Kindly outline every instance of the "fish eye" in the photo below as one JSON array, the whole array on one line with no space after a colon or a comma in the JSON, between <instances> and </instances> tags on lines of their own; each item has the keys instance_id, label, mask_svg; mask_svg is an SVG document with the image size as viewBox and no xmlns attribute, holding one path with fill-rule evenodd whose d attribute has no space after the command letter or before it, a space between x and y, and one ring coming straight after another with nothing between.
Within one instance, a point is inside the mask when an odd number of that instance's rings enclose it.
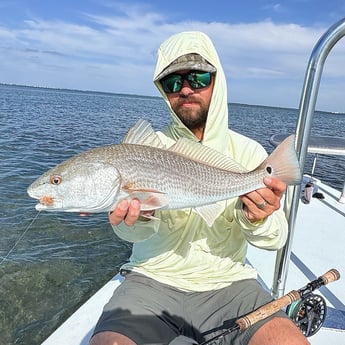
<instances>
[{"instance_id":1,"label":"fish eye","mask_svg":"<svg viewBox=\"0 0 345 345\"><path fill-rule=\"evenodd\" d=\"M62 177L58 175L54 175L50 177L50 183L54 185L59 185L62 181Z\"/></svg>"}]
</instances>

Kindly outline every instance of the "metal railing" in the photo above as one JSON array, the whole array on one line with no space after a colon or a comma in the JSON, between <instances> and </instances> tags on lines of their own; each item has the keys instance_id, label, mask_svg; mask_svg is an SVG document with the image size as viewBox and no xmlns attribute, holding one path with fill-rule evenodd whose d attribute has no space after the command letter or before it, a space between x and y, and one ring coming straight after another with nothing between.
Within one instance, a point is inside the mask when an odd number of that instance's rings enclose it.
<instances>
[{"instance_id":1,"label":"metal railing","mask_svg":"<svg viewBox=\"0 0 345 345\"><path fill-rule=\"evenodd\" d=\"M334 46L345 34L345 17L328 29L321 37L315 46L311 54L306 72L299 108L299 117L296 129L296 150L300 165L303 168L305 164L309 139L311 132L312 123L319 86L324 63L329 53ZM289 232L286 244L277 254L272 290L273 297L281 297L284 293L294 233L295 224L302 186L298 185L293 187L289 187L286 194L284 209L289 223Z\"/></svg>"}]
</instances>

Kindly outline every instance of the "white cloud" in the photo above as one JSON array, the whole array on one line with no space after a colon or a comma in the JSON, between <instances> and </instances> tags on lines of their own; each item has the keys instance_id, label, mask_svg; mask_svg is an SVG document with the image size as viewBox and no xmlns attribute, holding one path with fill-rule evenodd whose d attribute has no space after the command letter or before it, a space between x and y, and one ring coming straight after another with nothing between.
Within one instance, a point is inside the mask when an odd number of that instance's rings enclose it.
<instances>
[{"instance_id":1,"label":"white cloud","mask_svg":"<svg viewBox=\"0 0 345 345\"><path fill-rule=\"evenodd\" d=\"M269 20L261 22L245 24L210 23L191 21L168 23L162 15L148 10L144 7L127 7L122 14L97 15L85 14L86 23L80 24L58 21L52 21L35 18L26 21L24 29L0 28L0 74L2 78L0 82L21 83L46 86L153 95L158 95L152 84L152 77L155 61L156 50L161 42L173 33L185 30L199 30L209 34L218 50L229 80L230 101L247 103L297 107L305 70L310 53L317 40L327 28L304 27L294 24L276 24ZM332 76L334 85L339 84L338 75L344 76L344 71L340 72L345 54L344 46L341 46L325 71L327 78ZM319 105L324 109L337 110L327 103ZM335 67L336 62L341 67ZM345 110L345 104L341 110Z\"/></svg>"}]
</instances>

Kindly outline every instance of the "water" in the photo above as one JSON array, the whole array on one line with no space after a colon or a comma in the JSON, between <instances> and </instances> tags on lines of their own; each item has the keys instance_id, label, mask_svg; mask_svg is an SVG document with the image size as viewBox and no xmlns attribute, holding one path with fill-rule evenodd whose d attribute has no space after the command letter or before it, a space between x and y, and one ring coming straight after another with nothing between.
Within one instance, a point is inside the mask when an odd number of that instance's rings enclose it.
<instances>
[{"instance_id":1,"label":"water","mask_svg":"<svg viewBox=\"0 0 345 345\"><path fill-rule=\"evenodd\" d=\"M75 214L59 213L40 213L30 229L24 234L25 230L37 214L34 208L36 202L27 196L26 189L31 182L49 168L77 153L98 146L120 142L127 130L141 117L152 122L155 129L160 129L168 123L169 118L164 102L159 98L47 89L0 85L0 204L0 261L8 255L0 266L0 337L2 344L39 344L72 312L114 275L118 268L129 257L131 246L114 235L105 214L81 217ZM298 110L230 104L230 127L257 140L265 146L268 151L272 151L267 139L278 132L294 132ZM338 189L342 188L345 177L344 158L334 157L319 157L316 175ZM326 113L316 113L313 134L345 136L345 116ZM9 256L9 251L22 235L23 237ZM311 156L306 169L311 170Z\"/></svg>"}]
</instances>

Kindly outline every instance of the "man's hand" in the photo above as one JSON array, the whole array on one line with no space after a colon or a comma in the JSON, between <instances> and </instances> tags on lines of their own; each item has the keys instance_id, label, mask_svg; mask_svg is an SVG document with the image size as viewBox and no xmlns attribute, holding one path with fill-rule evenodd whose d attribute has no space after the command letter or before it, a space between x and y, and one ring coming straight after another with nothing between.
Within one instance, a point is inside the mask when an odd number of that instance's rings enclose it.
<instances>
[{"instance_id":1,"label":"man's hand","mask_svg":"<svg viewBox=\"0 0 345 345\"><path fill-rule=\"evenodd\" d=\"M140 204L139 200L135 199L134 199L129 202L128 200L123 200L119 202L116 206L114 210L109 216L109 220L112 225L119 225L123 220L127 226L133 226L137 220L140 214Z\"/></svg>"},{"instance_id":2,"label":"man's hand","mask_svg":"<svg viewBox=\"0 0 345 345\"><path fill-rule=\"evenodd\" d=\"M243 203L243 209L244 213L249 221L253 223L257 221L261 220L271 215L272 213L280 208L280 201L286 189L286 185L284 182L274 178L268 177L264 177L264 182L267 188L262 188L246 194L240 197Z\"/></svg>"},{"instance_id":3,"label":"man's hand","mask_svg":"<svg viewBox=\"0 0 345 345\"><path fill-rule=\"evenodd\" d=\"M155 211L140 211L141 207L140 203L138 199L134 199L130 201L126 200L120 201L116 206L113 212L109 213L109 220L111 224L117 226L123 221L128 226L133 226L136 222L140 216L144 216L143 220L149 220L153 215Z\"/></svg>"}]
</instances>

